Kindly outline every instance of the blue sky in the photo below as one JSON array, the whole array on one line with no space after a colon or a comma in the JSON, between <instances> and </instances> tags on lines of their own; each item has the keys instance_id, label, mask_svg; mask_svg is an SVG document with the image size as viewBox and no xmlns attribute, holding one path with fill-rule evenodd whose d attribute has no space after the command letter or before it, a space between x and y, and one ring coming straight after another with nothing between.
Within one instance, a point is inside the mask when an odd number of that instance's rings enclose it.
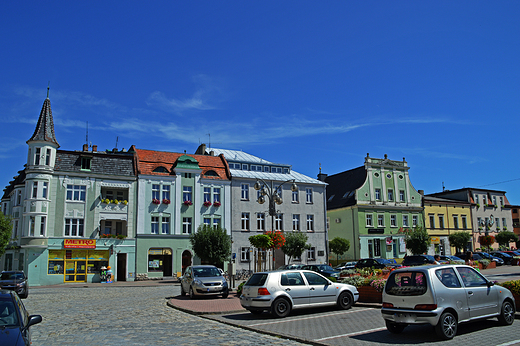
<instances>
[{"instance_id":1,"label":"blue sky","mask_svg":"<svg viewBox=\"0 0 520 346\"><path fill-rule=\"evenodd\" d=\"M88 121L88 141L102 149L129 148L133 143L139 148L193 153L201 142L217 148L241 150L274 162L291 164L296 171L316 178L321 163L323 173L333 174L363 165L367 152L371 157L407 160L413 186L428 193L441 192L443 181L446 188L480 187L505 191L511 204L520 204L520 162L517 158L520 99L520 2L516 1L189 1L127 1L123 2L79 1L3 2L0 24L2 55L2 77L0 81L0 105L1 109L0 182L5 187L27 160L27 141L33 133L49 84L57 140L64 150L80 150L85 142Z\"/></svg>"}]
</instances>

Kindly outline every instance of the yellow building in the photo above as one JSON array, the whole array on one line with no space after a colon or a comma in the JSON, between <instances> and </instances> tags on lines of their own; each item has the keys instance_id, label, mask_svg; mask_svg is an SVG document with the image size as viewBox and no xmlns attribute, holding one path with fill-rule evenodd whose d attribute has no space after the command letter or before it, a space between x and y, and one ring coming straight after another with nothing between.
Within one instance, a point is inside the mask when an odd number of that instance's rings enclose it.
<instances>
[{"instance_id":1,"label":"yellow building","mask_svg":"<svg viewBox=\"0 0 520 346\"><path fill-rule=\"evenodd\" d=\"M425 196L423 200L424 202L424 214L425 226L431 239L432 247L428 252L429 254L450 255L454 255L457 251L454 247L450 246L449 239L449 235L461 231L468 232L471 236L472 232L471 204L467 202L442 198L430 196ZM472 244L471 240L463 251L472 250Z\"/></svg>"}]
</instances>

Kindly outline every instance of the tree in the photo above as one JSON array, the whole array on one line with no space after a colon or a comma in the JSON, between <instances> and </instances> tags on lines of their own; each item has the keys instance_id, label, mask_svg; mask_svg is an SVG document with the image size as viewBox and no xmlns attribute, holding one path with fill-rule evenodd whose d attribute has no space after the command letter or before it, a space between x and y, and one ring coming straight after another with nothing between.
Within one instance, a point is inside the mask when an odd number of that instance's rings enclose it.
<instances>
[{"instance_id":1,"label":"tree","mask_svg":"<svg viewBox=\"0 0 520 346\"><path fill-rule=\"evenodd\" d=\"M490 235L479 236L479 241L482 247L491 247L492 244L495 243L495 237Z\"/></svg>"},{"instance_id":2,"label":"tree","mask_svg":"<svg viewBox=\"0 0 520 346\"><path fill-rule=\"evenodd\" d=\"M423 254L427 251L431 244L431 240L425 228L420 226L418 226L412 229L408 228L406 229L400 228L399 233L405 234L405 240L406 248L411 251L413 255Z\"/></svg>"},{"instance_id":3,"label":"tree","mask_svg":"<svg viewBox=\"0 0 520 346\"><path fill-rule=\"evenodd\" d=\"M350 246L350 244L349 240L340 237L336 237L330 241L329 242L329 247L330 251L336 254L337 258L337 262L340 255L342 255L349 250Z\"/></svg>"},{"instance_id":4,"label":"tree","mask_svg":"<svg viewBox=\"0 0 520 346\"><path fill-rule=\"evenodd\" d=\"M518 235L517 235L513 232L507 231L503 231L498 233L495 237L495 239L498 243L500 245L505 247L509 247L509 243L518 241Z\"/></svg>"},{"instance_id":5,"label":"tree","mask_svg":"<svg viewBox=\"0 0 520 346\"><path fill-rule=\"evenodd\" d=\"M456 252L459 252L459 249L461 250L460 252L464 252L466 248L467 243L471 240L472 237L470 233L461 231L460 232L456 232L450 235L449 236L449 240L450 244L456 248Z\"/></svg>"},{"instance_id":6,"label":"tree","mask_svg":"<svg viewBox=\"0 0 520 346\"><path fill-rule=\"evenodd\" d=\"M272 247L274 245L270 236L266 234L257 234L259 235L250 236L249 239L251 245L256 248L259 249L265 250ZM259 254L257 257L257 269L260 270L261 266L261 259Z\"/></svg>"},{"instance_id":7,"label":"tree","mask_svg":"<svg viewBox=\"0 0 520 346\"><path fill-rule=\"evenodd\" d=\"M285 255L289 256L289 264L291 259L295 257L300 257L304 251L310 248L310 245L306 243L308 239L307 235L303 233L299 232L291 232L285 234L285 244L281 248Z\"/></svg>"},{"instance_id":8,"label":"tree","mask_svg":"<svg viewBox=\"0 0 520 346\"><path fill-rule=\"evenodd\" d=\"M12 226L11 219L9 216L5 216L0 210L0 257L4 254L7 246L11 237L12 230Z\"/></svg>"},{"instance_id":9,"label":"tree","mask_svg":"<svg viewBox=\"0 0 520 346\"><path fill-rule=\"evenodd\" d=\"M195 233L190 236L190 240L194 253L202 260L220 266L222 265L224 261L229 260L231 253L231 237L227 234L226 230L221 228L220 225L215 226L205 225L200 225Z\"/></svg>"}]
</instances>

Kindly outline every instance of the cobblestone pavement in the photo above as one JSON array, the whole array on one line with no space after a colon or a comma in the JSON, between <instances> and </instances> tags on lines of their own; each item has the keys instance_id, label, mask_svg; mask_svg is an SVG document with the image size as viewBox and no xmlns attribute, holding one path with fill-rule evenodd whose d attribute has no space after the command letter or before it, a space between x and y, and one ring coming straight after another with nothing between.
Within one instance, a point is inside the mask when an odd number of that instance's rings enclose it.
<instances>
[{"instance_id":1,"label":"cobblestone pavement","mask_svg":"<svg viewBox=\"0 0 520 346\"><path fill-rule=\"evenodd\" d=\"M231 326L182 312L167 306L167 299L180 293L179 286L169 286L133 287L121 287L113 286L80 288L82 287L66 287L32 288L28 298L23 301L30 314L42 314L43 322L31 328L33 342L34 346L47 345L175 345L304 345L297 342L254 332Z\"/></svg>"}]
</instances>

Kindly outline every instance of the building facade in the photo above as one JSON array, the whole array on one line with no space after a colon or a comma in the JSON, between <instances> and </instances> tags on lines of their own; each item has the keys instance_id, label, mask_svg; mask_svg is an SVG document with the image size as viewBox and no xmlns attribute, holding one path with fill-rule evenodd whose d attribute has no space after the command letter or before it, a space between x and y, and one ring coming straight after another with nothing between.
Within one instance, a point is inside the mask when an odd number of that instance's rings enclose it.
<instances>
[{"instance_id":1,"label":"building facade","mask_svg":"<svg viewBox=\"0 0 520 346\"><path fill-rule=\"evenodd\" d=\"M264 266L277 268L288 263L289 258L280 250L275 250L274 255L254 248L250 244L249 237L266 231L301 232L307 235L310 249L305 251L300 258L291 259L291 263L312 264L318 264L327 263L327 241L325 202L326 184L320 181L294 171L290 165L273 163L242 151L208 148L203 145L196 152L204 152L210 156L223 155L228 163L231 175L231 219L232 251L234 255L236 270L256 270L259 262ZM282 203L276 205L271 213L269 209L269 199L275 192L281 199ZM263 204L259 203L262 189L256 190L254 186L257 182L266 192ZM293 188L293 182L297 188Z\"/></svg>"},{"instance_id":2,"label":"building facade","mask_svg":"<svg viewBox=\"0 0 520 346\"><path fill-rule=\"evenodd\" d=\"M330 176L321 173L320 178L327 183L327 215L329 226L329 238L341 237L349 240L351 246L348 252L340 256L340 260L345 260L365 258L402 258L406 253L406 249L402 229L420 226L424 226L422 200L422 195L412 186L408 172L409 168L406 161L397 161L389 160L385 154L384 159L371 158L368 154L363 166ZM335 254L330 260L336 260Z\"/></svg>"},{"instance_id":3,"label":"building facade","mask_svg":"<svg viewBox=\"0 0 520 346\"><path fill-rule=\"evenodd\" d=\"M138 149L131 147L136 156L138 179L137 247L137 274L145 274L149 277L162 277L181 276L187 266L201 263L192 251L189 237L202 224L219 225L227 230L231 230L230 179L229 170L223 156L194 155Z\"/></svg>"}]
</instances>

